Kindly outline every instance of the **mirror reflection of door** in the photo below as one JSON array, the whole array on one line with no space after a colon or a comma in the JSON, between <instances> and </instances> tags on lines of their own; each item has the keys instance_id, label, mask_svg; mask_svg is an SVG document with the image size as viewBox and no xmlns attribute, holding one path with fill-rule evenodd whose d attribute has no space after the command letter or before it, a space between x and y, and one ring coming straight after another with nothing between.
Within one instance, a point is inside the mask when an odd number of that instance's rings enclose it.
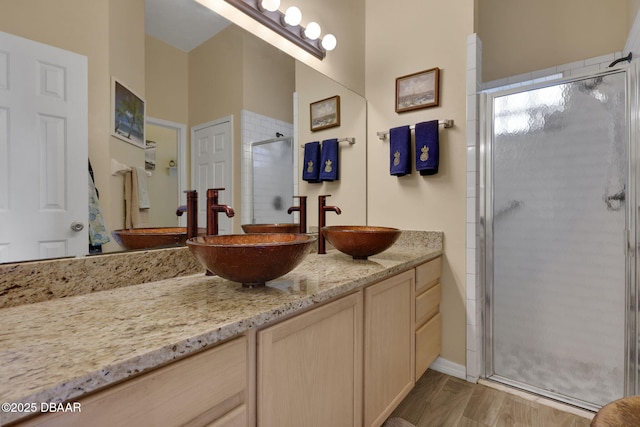
<instances>
[{"instance_id":1,"label":"mirror reflection of door","mask_svg":"<svg viewBox=\"0 0 640 427\"><path fill-rule=\"evenodd\" d=\"M234 208L233 201L232 146L233 142L231 117L225 117L192 128L191 150L192 156L192 179L193 187L199 193L198 202L199 206L198 221L199 226L204 227L207 223L206 206L208 189L219 188L224 188L224 191L219 192L218 204L227 205ZM218 234L231 234L233 230L232 219L222 213L218 213Z\"/></svg>"},{"instance_id":2,"label":"mirror reflection of door","mask_svg":"<svg viewBox=\"0 0 640 427\"><path fill-rule=\"evenodd\" d=\"M85 56L0 32L0 262L6 262L83 255L88 252L88 201L87 140L88 64Z\"/></svg>"},{"instance_id":3,"label":"mirror reflection of door","mask_svg":"<svg viewBox=\"0 0 640 427\"><path fill-rule=\"evenodd\" d=\"M177 227L179 223L176 210L179 205L178 196L178 134L176 129L161 126L147 123L145 157L145 169L152 174L148 178L149 193L151 206L149 213L149 227Z\"/></svg>"}]
</instances>

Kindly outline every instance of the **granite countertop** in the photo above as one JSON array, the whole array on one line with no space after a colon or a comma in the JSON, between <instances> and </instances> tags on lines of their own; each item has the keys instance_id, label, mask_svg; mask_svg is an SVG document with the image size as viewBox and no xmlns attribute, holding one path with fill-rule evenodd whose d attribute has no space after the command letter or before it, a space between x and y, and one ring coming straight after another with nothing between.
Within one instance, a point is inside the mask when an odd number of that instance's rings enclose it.
<instances>
[{"instance_id":1,"label":"granite countertop","mask_svg":"<svg viewBox=\"0 0 640 427\"><path fill-rule=\"evenodd\" d=\"M418 234L367 260L356 260L335 250L328 251L326 255L311 254L293 271L261 288L250 289L218 277L198 274L123 287L64 298L0 309L0 402L27 403L61 402L73 399L134 375L157 367L301 310L359 289L364 286L421 264L442 254L442 233L426 238ZM0 415L0 425L30 415L2 411Z\"/></svg>"}]
</instances>

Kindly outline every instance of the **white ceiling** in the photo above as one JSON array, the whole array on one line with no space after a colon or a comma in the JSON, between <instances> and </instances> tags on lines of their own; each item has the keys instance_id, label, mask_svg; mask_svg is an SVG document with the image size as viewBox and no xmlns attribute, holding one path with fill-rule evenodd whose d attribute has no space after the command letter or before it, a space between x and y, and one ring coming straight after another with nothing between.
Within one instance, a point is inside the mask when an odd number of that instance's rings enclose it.
<instances>
[{"instance_id":1,"label":"white ceiling","mask_svg":"<svg viewBox=\"0 0 640 427\"><path fill-rule=\"evenodd\" d=\"M214 12L194 0L145 0L145 30L147 34L186 52L188 52L210 38L230 24L230 22L221 17Z\"/></svg>"}]
</instances>

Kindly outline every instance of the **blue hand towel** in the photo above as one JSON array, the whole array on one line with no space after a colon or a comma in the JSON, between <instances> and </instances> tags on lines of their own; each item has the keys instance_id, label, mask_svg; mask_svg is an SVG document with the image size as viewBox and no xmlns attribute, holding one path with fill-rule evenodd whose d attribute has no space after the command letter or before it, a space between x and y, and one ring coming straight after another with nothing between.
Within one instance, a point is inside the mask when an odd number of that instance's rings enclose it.
<instances>
[{"instance_id":1,"label":"blue hand towel","mask_svg":"<svg viewBox=\"0 0 640 427\"><path fill-rule=\"evenodd\" d=\"M324 140L321 147L321 162L320 179L323 181L332 181L339 180L339 144L337 138Z\"/></svg>"},{"instance_id":2,"label":"blue hand towel","mask_svg":"<svg viewBox=\"0 0 640 427\"><path fill-rule=\"evenodd\" d=\"M410 156L411 146L411 138L409 125L390 129L390 174L396 176L403 176L411 173L411 160Z\"/></svg>"},{"instance_id":3,"label":"blue hand towel","mask_svg":"<svg viewBox=\"0 0 640 427\"><path fill-rule=\"evenodd\" d=\"M415 144L416 170L422 175L433 175L438 172L439 160L439 129L437 120L433 120L415 124Z\"/></svg>"},{"instance_id":4,"label":"blue hand towel","mask_svg":"<svg viewBox=\"0 0 640 427\"><path fill-rule=\"evenodd\" d=\"M320 151L320 145L319 141L313 141L305 144L304 149L304 155L302 179L308 182L312 183L316 183L320 182L319 177Z\"/></svg>"}]
</instances>

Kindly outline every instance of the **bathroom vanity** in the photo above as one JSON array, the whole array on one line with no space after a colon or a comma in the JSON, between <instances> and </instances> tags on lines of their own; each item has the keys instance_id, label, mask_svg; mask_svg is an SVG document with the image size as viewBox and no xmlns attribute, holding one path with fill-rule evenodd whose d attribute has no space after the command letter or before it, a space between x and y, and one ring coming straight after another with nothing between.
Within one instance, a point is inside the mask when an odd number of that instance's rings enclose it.
<instances>
[{"instance_id":1,"label":"bathroom vanity","mask_svg":"<svg viewBox=\"0 0 640 427\"><path fill-rule=\"evenodd\" d=\"M440 352L439 278L441 270L442 233L406 232L392 248L368 259L356 261L333 249L325 255L311 254L295 270L259 289L246 289L235 283L200 273L70 297L0 309L0 379L0 399L21 410L0 412L0 425L116 425L120 419L131 425L264 426L310 425L304 420L312 420L315 425L350 426L380 426ZM36 414L46 402L80 404L81 411Z\"/></svg>"}]
</instances>

